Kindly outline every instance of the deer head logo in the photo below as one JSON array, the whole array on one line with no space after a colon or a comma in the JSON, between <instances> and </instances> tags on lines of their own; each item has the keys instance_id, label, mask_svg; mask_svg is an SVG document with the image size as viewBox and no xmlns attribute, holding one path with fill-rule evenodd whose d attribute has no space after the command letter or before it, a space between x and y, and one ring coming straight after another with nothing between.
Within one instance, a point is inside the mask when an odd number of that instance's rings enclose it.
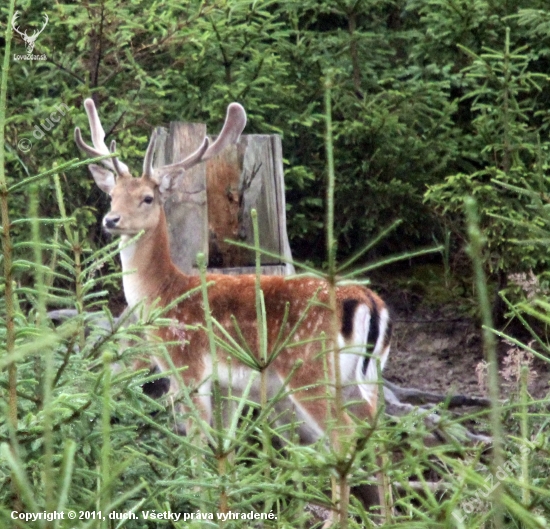
<instances>
[{"instance_id":1,"label":"deer head logo","mask_svg":"<svg viewBox=\"0 0 550 529\"><path fill-rule=\"evenodd\" d=\"M44 24L40 30L34 30L34 32L31 36L27 35L27 29L23 33L19 31L19 27L16 27L15 24L19 15L19 11L16 11L13 16L12 21L12 27L15 32L21 36L23 40L26 44L27 53L31 55L34 49L35 42L48 23L48 16L44 13Z\"/></svg>"}]
</instances>

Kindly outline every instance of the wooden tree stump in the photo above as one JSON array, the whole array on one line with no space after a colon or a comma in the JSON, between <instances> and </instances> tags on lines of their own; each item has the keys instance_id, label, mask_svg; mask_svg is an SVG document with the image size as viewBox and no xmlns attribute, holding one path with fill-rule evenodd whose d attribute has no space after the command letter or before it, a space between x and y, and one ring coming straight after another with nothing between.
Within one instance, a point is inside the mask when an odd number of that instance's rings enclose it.
<instances>
[{"instance_id":1,"label":"wooden tree stump","mask_svg":"<svg viewBox=\"0 0 550 529\"><path fill-rule=\"evenodd\" d=\"M227 147L220 155L187 171L177 180L173 194L165 205L170 241L171 255L174 262L184 273L197 274L196 256L200 251L207 256L209 272L236 274L254 273L255 252L233 245L228 241L235 241L254 246L251 210L257 209L260 241L261 248L283 258L279 259L263 254L261 259L262 273L284 275L294 273L294 267L286 262L291 256L286 227L286 218L281 139L276 135L243 135L238 144ZM162 128L157 129L158 141L155 156L155 167L176 162L184 158L198 147L206 132L205 124L171 123L169 132Z\"/></svg>"}]
</instances>

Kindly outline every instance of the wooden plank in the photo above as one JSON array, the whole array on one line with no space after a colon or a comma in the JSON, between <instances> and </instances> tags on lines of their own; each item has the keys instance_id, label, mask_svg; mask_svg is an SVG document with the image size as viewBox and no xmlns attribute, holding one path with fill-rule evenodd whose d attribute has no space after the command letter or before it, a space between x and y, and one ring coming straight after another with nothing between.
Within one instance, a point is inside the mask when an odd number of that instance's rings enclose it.
<instances>
[{"instance_id":1,"label":"wooden plank","mask_svg":"<svg viewBox=\"0 0 550 529\"><path fill-rule=\"evenodd\" d=\"M286 259L291 260L292 256L287 232L285 187L284 178L283 156L281 136L277 135L270 135L271 145L271 151L273 155L273 163L272 161L275 195L278 224L280 247L280 255ZM285 275L295 274L295 266L289 263L284 263Z\"/></svg>"},{"instance_id":2,"label":"wooden plank","mask_svg":"<svg viewBox=\"0 0 550 529\"><path fill-rule=\"evenodd\" d=\"M165 210L167 218L171 256L173 261L179 269L186 273L192 273L196 260L196 255L201 251L208 259L208 230L206 192L206 173L205 164L200 164L183 173L176 181L173 191L165 204ZM160 141L157 155L155 162L155 167L180 161L193 152L200 146L206 134L206 124L174 122L170 124L170 130L163 149Z\"/></svg>"},{"instance_id":3,"label":"wooden plank","mask_svg":"<svg viewBox=\"0 0 550 529\"><path fill-rule=\"evenodd\" d=\"M240 186L243 191L243 201L241 227L241 231L245 236L247 244L253 245L253 232L251 214L251 209L256 209L258 216L258 223L261 248L289 259L291 255L286 228L286 218L281 140L279 136L273 135L246 135L240 140L246 147ZM283 264L286 274L294 274L294 267L289 264ZM262 256L262 264L275 264L272 257ZM254 256L252 251L250 257L253 263Z\"/></svg>"},{"instance_id":4,"label":"wooden plank","mask_svg":"<svg viewBox=\"0 0 550 529\"><path fill-rule=\"evenodd\" d=\"M246 145L241 181L241 186L243 198L242 217L241 224L246 244L254 245L251 209L257 209L260 247L276 254L280 254L280 245L278 234L277 219L273 217L275 206L272 182L272 155L270 151L270 143L268 135L248 135L241 140ZM273 264L273 258L262 256L261 263ZM248 257L250 265L254 263L254 253L250 252Z\"/></svg>"}]
</instances>

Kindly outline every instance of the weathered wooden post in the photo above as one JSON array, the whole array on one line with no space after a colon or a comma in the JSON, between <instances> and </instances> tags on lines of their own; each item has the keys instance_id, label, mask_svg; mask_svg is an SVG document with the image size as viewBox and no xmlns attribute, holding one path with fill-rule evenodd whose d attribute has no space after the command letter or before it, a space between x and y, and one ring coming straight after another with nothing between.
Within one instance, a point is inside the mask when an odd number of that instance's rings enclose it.
<instances>
[{"instance_id":1,"label":"weathered wooden post","mask_svg":"<svg viewBox=\"0 0 550 529\"><path fill-rule=\"evenodd\" d=\"M253 245L253 232L250 211L257 209L261 248L286 259L292 259L287 235L281 139L276 135L243 135L237 145L229 146L218 156L187 171L178 181L170 198L165 205L169 230L172 260L185 273L197 273L196 256L200 251L207 256L209 272L236 274L254 273L254 252L231 244L226 241L231 240ZM170 124L170 131L159 128L155 166L173 163L182 159L197 148L206 133L205 124L177 123ZM294 273L294 267L280 259L262 255L262 273L284 275Z\"/></svg>"}]
</instances>

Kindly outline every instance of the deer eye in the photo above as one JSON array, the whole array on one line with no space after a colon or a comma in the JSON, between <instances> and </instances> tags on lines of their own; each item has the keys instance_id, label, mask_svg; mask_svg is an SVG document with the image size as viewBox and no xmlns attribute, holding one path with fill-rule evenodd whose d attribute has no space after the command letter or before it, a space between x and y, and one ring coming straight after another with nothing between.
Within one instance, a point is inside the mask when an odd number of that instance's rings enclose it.
<instances>
[{"instance_id":1,"label":"deer eye","mask_svg":"<svg viewBox=\"0 0 550 529\"><path fill-rule=\"evenodd\" d=\"M143 202L146 204L151 204L153 202L154 198L153 196L148 195L143 198Z\"/></svg>"}]
</instances>

